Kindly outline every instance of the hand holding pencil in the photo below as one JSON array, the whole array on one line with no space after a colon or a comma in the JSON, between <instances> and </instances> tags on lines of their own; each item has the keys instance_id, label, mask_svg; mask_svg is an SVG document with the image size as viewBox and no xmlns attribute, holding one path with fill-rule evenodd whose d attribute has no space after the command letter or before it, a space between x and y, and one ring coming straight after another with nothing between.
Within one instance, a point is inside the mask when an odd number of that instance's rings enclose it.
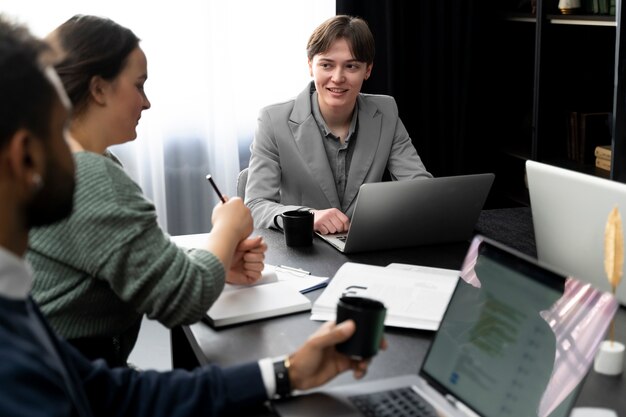
<instances>
[{"instance_id":1,"label":"hand holding pencil","mask_svg":"<svg viewBox=\"0 0 626 417\"><path fill-rule=\"evenodd\" d=\"M234 238L238 238L238 243L246 238L252 233L253 227L253 221L249 210L244 204L242 199L238 197L229 198L223 194L221 192L210 174L205 176L220 199L221 203L214 207L213 211L212 220L213 228L226 229L225 233L232 232Z\"/></svg>"},{"instance_id":2,"label":"hand holding pencil","mask_svg":"<svg viewBox=\"0 0 626 417\"><path fill-rule=\"evenodd\" d=\"M253 221L249 210L244 204L242 199L238 197L229 198L222 194L210 174L205 177L209 182L222 202L213 208L212 222L213 226L212 235L215 231L222 243L235 243L226 260L219 256L227 270L227 282L233 284L251 284L261 279L261 273L264 267L264 255L268 247L261 237L247 237L253 232Z\"/></svg>"}]
</instances>

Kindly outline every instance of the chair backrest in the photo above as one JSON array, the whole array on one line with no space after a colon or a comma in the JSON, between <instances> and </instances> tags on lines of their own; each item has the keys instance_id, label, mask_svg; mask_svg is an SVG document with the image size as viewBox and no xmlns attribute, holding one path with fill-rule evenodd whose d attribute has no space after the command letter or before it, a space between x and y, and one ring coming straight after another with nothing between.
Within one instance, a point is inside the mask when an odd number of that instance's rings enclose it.
<instances>
[{"instance_id":1,"label":"chair backrest","mask_svg":"<svg viewBox=\"0 0 626 417\"><path fill-rule=\"evenodd\" d=\"M245 191L248 175L248 168L245 168L239 172L237 179L237 194L240 198L245 199Z\"/></svg>"}]
</instances>

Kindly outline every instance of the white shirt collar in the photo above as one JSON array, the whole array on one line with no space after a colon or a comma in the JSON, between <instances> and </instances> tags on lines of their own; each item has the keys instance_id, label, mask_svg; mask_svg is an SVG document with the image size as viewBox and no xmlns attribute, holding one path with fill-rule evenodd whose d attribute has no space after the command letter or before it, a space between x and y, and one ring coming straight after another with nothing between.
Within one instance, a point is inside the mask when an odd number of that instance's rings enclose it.
<instances>
[{"instance_id":1,"label":"white shirt collar","mask_svg":"<svg viewBox=\"0 0 626 417\"><path fill-rule=\"evenodd\" d=\"M0 296L16 299L26 299L32 287L33 280L32 273L27 263L21 258L1 247L0 248Z\"/></svg>"}]
</instances>

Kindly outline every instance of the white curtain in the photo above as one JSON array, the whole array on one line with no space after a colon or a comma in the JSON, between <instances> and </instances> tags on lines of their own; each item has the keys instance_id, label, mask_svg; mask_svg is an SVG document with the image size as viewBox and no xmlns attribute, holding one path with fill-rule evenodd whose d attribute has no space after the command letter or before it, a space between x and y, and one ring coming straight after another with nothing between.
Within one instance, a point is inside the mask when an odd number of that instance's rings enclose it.
<instances>
[{"instance_id":1,"label":"white curtain","mask_svg":"<svg viewBox=\"0 0 626 417\"><path fill-rule=\"evenodd\" d=\"M204 177L210 172L225 195L236 195L236 178L239 171L247 165L258 112L262 106L294 97L310 80L306 56L306 42L312 30L325 19L335 14L335 0L180 0L176 2L112 0L107 1L61 0L51 3L38 0L0 0L0 11L28 25L35 34L44 36L74 14L92 14L108 17L133 30L141 39L141 46L147 55L149 79L145 87L153 108L143 113L139 126L137 140L111 149L123 162L127 171L142 187L147 197L155 203L161 226L171 234L199 233L209 231L211 211L218 200Z\"/></svg>"}]
</instances>

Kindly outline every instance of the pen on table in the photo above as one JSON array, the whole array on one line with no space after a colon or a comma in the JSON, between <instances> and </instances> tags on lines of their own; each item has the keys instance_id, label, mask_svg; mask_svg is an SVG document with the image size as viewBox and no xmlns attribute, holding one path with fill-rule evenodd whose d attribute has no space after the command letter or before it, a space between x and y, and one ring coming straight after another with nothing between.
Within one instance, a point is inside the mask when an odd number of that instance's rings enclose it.
<instances>
[{"instance_id":1,"label":"pen on table","mask_svg":"<svg viewBox=\"0 0 626 417\"><path fill-rule=\"evenodd\" d=\"M278 265L278 268L286 270L286 271L298 273L306 275L310 275L310 272L302 269L300 268L296 268L283 265Z\"/></svg>"},{"instance_id":2,"label":"pen on table","mask_svg":"<svg viewBox=\"0 0 626 417\"><path fill-rule=\"evenodd\" d=\"M209 174L205 176L207 177L206 178L212 186L215 191L220 199L222 203L226 203L226 201L224 197L213 180L211 175Z\"/></svg>"}]
</instances>

